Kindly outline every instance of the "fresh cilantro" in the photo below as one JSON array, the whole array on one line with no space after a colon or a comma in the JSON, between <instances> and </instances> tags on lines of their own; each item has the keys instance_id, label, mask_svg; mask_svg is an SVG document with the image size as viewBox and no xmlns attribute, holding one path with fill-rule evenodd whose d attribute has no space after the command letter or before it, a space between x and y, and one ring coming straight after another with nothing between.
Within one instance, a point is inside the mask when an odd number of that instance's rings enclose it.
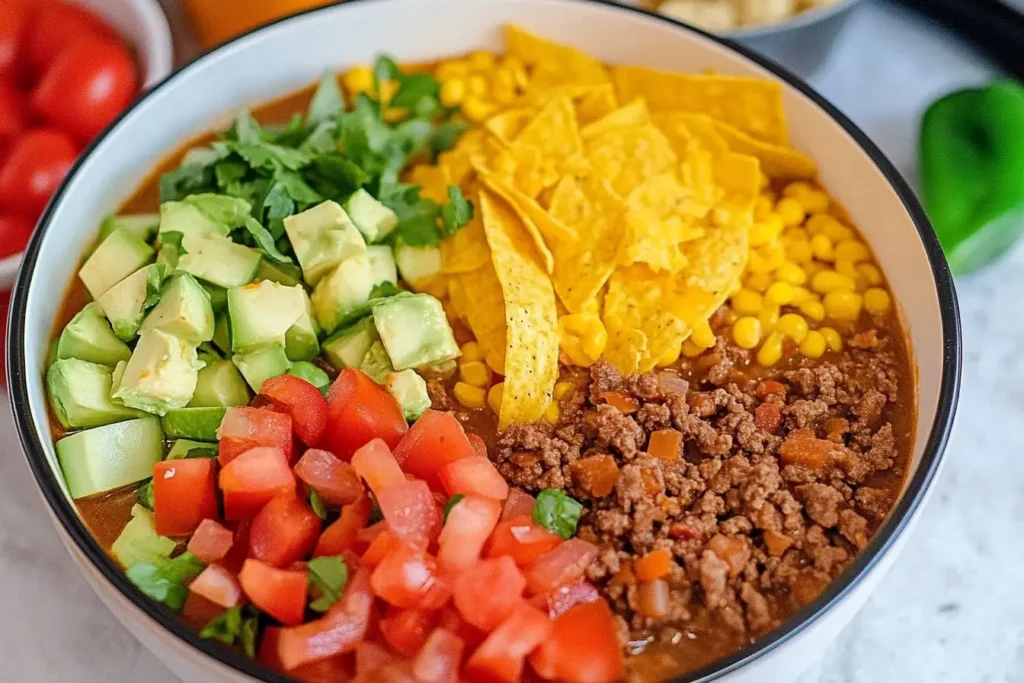
<instances>
[{"instance_id":1,"label":"fresh cilantro","mask_svg":"<svg viewBox=\"0 0 1024 683\"><path fill-rule=\"evenodd\" d=\"M161 297L161 283L158 277L152 277L152 272L150 277L147 282L147 295L143 303L142 308L144 311L156 305L159 301Z\"/></svg>"},{"instance_id":2,"label":"fresh cilantro","mask_svg":"<svg viewBox=\"0 0 1024 683\"><path fill-rule=\"evenodd\" d=\"M278 248L271 233L259 223L256 219L249 217L245 223L245 227L256 243L258 250L271 260L277 263L293 263L293 260L288 256L282 253Z\"/></svg>"},{"instance_id":3,"label":"fresh cilantro","mask_svg":"<svg viewBox=\"0 0 1024 683\"><path fill-rule=\"evenodd\" d=\"M323 521L327 520L328 512L325 503L322 498L315 489L311 488L309 490L309 498L310 506L314 513Z\"/></svg>"},{"instance_id":4,"label":"fresh cilantro","mask_svg":"<svg viewBox=\"0 0 1024 683\"><path fill-rule=\"evenodd\" d=\"M244 653L248 658L256 658L259 623L259 619L258 612L244 619L242 623L241 638L241 645ZM254 608L249 608L254 611Z\"/></svg>"},{"instance_id":5,"label":"fresh cilantro","mask_svg":"<svg viewBox=\"0 0 1024 683\"><path fill-rule=\"evenodd\" d=\"M459 187L455 185L449 185L447 189L449 203L441 207L441 214L444 234L448 236L452 235L459 229L469 223L473 216L474 206L472 202L464 197Z\"/></svg>"},{"instance_id":6,"label":"fresh cilantro","mask_svg":"<svg viewBox=\"0 0 1024 683\"><path fill-rule=\"evenodd\" d=\"M179 610L183 606L188 594L187 584L199 574L205 567L191 552L186 552L159 565L144 563L135 564L126 571L126 575L143 593L175 610Z\"/></svg>"},{"instance_id":7,"label":"fresh cilantro","mask_svg":"<svg viewBox=\"0 0 1024 683\"><path fill-rule=\"evenodd\" d=\"M186 252L182 244L183 238L184 236L182 232L176 231L170 231L161 233L159 239L162 247L169 247L176 251L177 255L184 255Z\"/></svg>"},{"instance_id":8,"label":"fresh cilantro","mask_svg":"<svg viewBox=\"0 0 1024 683\"><path fill-rule=\"evenodd\" d=\"M420 187L406 184L395 184L382 189L378 200L393 210L398 218L397 230L404 243L410 246L433 246L440 243L441 237L437 225L440 209L436 202L420 197Z\"/></svg>"},{"instance_id":9,"label":"fresh cilantro","mask_svg":"<svg viewBox=\"0 0 1024 683\"><path fill-rule=\"evenodd\" d=\"M199 633L200 637L206 639L216 640L227 646L233 646L238 638L243 634L243 620L241 607L236 606L213 618Z\"/></svg>"},{"instance_id":10,"label":"fresh cilantro","mask_svg":"<svg viewBox=\"0 0 1024 683\"><path fill-rule=\"evenodd\" d=\"M303 206L319 203L325 199L309 185L308 185L301 175L295 171L285 170L283 169L276 172L273 177L275 185L280 185L292 200Z\"/></svg>"},{"instance_id":11,"label":"fresh cilantro","mask_svg":"<svg viewBox=\"0 0 1024 683\"><path fill-rule=\"evenodd\" d=\"M320 123L312 130L299 147L300 150L311 154L319 154L333 152L337 151L338 147L337 134L338 136L338 125L336 120L328 120Z\"/></svg>"},{"instance_id":12,"label":"fresh cilantro","mask_svg":"<svg viewBox=\"0 0 1024 683\"><path fill-rule=\"evenodd\" d=\"M391 297L399 293L400 291L395 283L389 281L385 281L374 286L370 294L370 300Z\"/></svg>"},{"instance_id":13,"label":"fresh cilantro","mask_svg":"<svg viewBox=\"0 0 1024 683\"><path fill-rule=\"evenodd\" d=\"M310 604L310 609L316 612L323 613L339 600L347 583L349 574L347 565L342 557L338 556L316 557L307 563L309 582L319 594Z\"/></svg>"},{"instance_id":14,"label":"fresh cilantro","mask_svg":"<svg viewBox=\"0 0 1024 683\"><path fill-rule=\"evenodd\" d=\"M236 114L235 121L232 127L226 134L226 139L245 144L257 144L262 142L264 138L262 127L260 125L248 110L243 109Z\"/></svg>"},{"instance_id":15,"label":"fresh cilantro","mask_svg":"<svg viewBox=\"0 0 1024 683\"><path fill-rule=\"evenodd\" d=\"M344 102L341 90L338 84L337 78L334 73L328 70L322 76L310 104L306 119L308 126L314 127L323 122L337 118L344 109Z\"/></svg>"},{"instance_id":16,"label":"fresh cilantro","mask_svg":"<svg viewBox=\"0 0 1024 683\"><path fill-rule=\"evenodd\" d=\"M183 459L215 458L218 456L218 449L214 447L192 447L186 453Z\"/></svg>"},{"instance_id":17,"label":"fresh cilantro","mask_svg":"<svg viewBox=\"0 0 1024 683\"><path fill-rule=\"evenodd\" d=\"M337 153L325 153L315 157L305 175L311 186L324 197L338 201L346 198L369 182L371 177L363 168L341 154Z\"/></svg>"},{"instance_id":18,"label":"fresh cilantro","mask_svg":"<svg viewBox=\"0 0 1024 683\"><path fill-rule=\"evenodd\" d=\"M582 511L582 505L562 491L554 489L545 489L538 494L533 510L533 518L535 522L564 539L571 538L576 532L577 525Z\"/></svg>"},{"instance_id":19,"label":"fresh cilantro","mask_svg":"<svg viewBox=\"0 0 1024 683\"><path fill-rule=\"evenodd\" d=\"M154 491L152 478L150 478L140 487L136 491L136 502L143 507L151 511L154 511Z\"/></svg>"},{"instance_id":20,"label":"fresh cilantro","mask_svg":"<svg viewBox=\"0 0 1024 683\"><path fill-rule=\"evenodd\" d=\"M452 496L447 502L443 509L443 521L446 522L450 512L465 496L464 494L458 493Z\"/></svg>"},{"instance_id":21,"label":"fresh cilantro","mask_svg":"<svg viewBox=\"0 0 1024 683\"><path fill-rule=\"evenodd\" d=\"M213 171L218 187L223 191L233 196L238 196L237 189L239 189L241 181L245 177L249 170L247 165L239 161L231 160L223 160L213 164ZM230 192L231 189L236 189L236 192Z\"/></svg>"},{"instance_id":22,"label":"fresh cilantro","mask_svg":"<svg viewBox=\"0 0 1024 683\"><path fill-rule=\"evenodd\" d=\"M431 160L434 161L440 153L447 151L453 148L461 136L469 127L468 123L460 119L455 119L439 125L431 132L429 143L429 149Z\"/></svg>"},{"instance_id":23,"label":"fresh cilantro","mask_svg":"<svg viewBox=\"0 0 1024 683\"><path fill-rule=\"evenodd\" d=\"M270 142L287 147L298 147L305 140L309 133L301 114L296 113L292 117L287 125L281 128L265 131L264 137Z\"/></svg>"},{"instance_id":24,"label":"fresh cilantro","mask_svg":"<svg viewBox=\"0 0 1024 683\"><path fill-rule=\"evenodd\" d=\"M419 102L425 98L434 98L438 95L440 88L439 83L432 75L425 73L406 75L399 74L398 78L399 86L397 91L387 104L391 107L400 108L415 108Z\"/></svg>"},{"instance_id":25,"label":"fresh cilantro","mask_svg":"<svg viewBox=\"0 0 1024 683\"><path fill-rule=\"evenodd\" d=\"M386 55L380 55L375 61L373 69L373 81L374 91L379 94L381 93L381 85L385 82L395 80L401 75L401 71L396 62L390 57Z\"/></svg>"},{"instance_id":26,"label":"fresh cilantro","mask_svg":"<svg viewBox=\"0 0 1024 683\"><path fill-rule=\"evenodd\" d=\"M310 163L310 156L306 153L299 150L267 142L251 143L233 142L229 144L229 149L238 154L251 168L272 172L282 168L293 170L298 170Z\"/></svg>"},{"instance_id":27,"label":"fresh cilantro","mask_svg":"<svg viewBox=\"0 0 1024 683\"><path fill-rule=\"evenodd\" d=\"M188 195L210 190L214 182L213 173L209 165L189 164L167 172L162 175L159 183L161 203L179 200Z\"/></svg>"}]
</instances>

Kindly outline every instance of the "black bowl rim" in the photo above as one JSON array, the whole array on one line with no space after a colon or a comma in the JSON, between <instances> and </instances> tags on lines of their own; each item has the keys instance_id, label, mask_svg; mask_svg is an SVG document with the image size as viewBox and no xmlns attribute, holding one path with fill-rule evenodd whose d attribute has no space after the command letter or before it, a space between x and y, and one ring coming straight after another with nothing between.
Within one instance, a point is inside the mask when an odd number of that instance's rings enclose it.
<instances>
[{"instance_id":1,"label":"black bowl rim","mask_svg":"<svg viewBox=\"0 0 1024 683\"><path fill-rule=\"evenodd\" d=\"M962 355L960 318L953 280L938 240L911 188L879 148L850 120L812 88L783 67L728 38L721 37L641 8L617 4L612 0L582 0L619 11L640 14L683 31L694 33L729 49L761 67L814 102L852 137L885 177L914 223L931 267L938 296L942 326L943 353L940 390L935 420L926 442L922 460L901 499L870 544L824 592L766 636L727 657L675 679L675 683L710 683L750 664L797 636L848 596L871 569L875 567L905 529L924 498L938 470L952 428L959 394ZM128 601L170 633L221 664L265 683L288 683L292 680L210 640L203 640L166 607L149 599L126 578L123 572L94 539L53 476L43 451L50 434L39 434L28 412L30 370L26 365L24 335L18 332L25 327L29 286L42 243L54 211L75 174L116 125L155 92L209 57L267 28L318 12L332 11L337 5L376 2L372 0L349 0L315 8L262 25L204 53L155 84L94 139L75 162L50 201L25 252L12 300L7 333L7 377L12 410L27 462L46 501L63 529L92 564Z\"/></svg>"}]
</instances>

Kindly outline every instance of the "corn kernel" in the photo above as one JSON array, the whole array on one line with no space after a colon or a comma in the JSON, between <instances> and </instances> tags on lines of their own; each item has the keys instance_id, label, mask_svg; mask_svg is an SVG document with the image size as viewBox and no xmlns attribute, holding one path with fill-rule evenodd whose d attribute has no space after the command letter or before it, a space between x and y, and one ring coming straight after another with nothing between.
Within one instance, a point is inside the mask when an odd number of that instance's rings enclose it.
<instances>
[{"instance_id":1,"label":"corn kernel","mask_svg":"<svg viewBox=\"0 0 1024 683\"><path fill-rule=\"evenodd\" d=\"M810 299L800 302L797 306L798 310L808 318L814 321L819 322L823 320L825 316L825 309L823 303L817 300Z\"/></svg>"},{"instance_id":2,"label":"corn kernel","mask_svg":"<svg viewBox=\"0 0 1024 683\"><path fill-rule=\"evenodd\" d=\"M768 218L773 212L773 198L769 195L762 195L755 201L754 210L754 217L755 221L762 221Z\"/></svg>"},{"instance_id":3,"label":"corn kernel","mask_svg":"<svg viewBox=\"0 0 1024 683\"><path fill-rule=\"evenodd\" d=\"M482 408L485 404L487 396L487 392L483 389L460 381L455 384L453 391L455 399L463 406L471 409Z\"/></svg>"},{"instance_id":4,"label":"corn kernel","mask_svg":"<svg viewBox=\"0 0 1024 683\"><path fill-rule=\"evenodd\" d=\"M757 354L757 362L764 367L772 367L781 359L783 338L781 334L777 332L772 332L763 343Z\"/></svg>"},{"instance_id":5,"label":"corn kernel","mask_svg":"<svg viewBox=\"0 0 1024 683\"><path fill-rule=\"evenodd\" d=\"M757 316L761 324L762 330L766 332L774 330L778 322L780 315L779 306L766 305Z\"/></svg>"},{"instance_id":6,"label":"corn kernel","mask_svg":"<svg viewBox=\"0 0 1024 683\"><path fill-rule=\"evenodd\" d=\"M560 416L560 409L558 403L554 401L552 401L545 410L544 419L552 425L556 425L558 423Z\"/></svg>"},{"instance_id":7,"label":"corn kernel","mask_svg":"<svg viewBox=\"0 0 1024 683\"><path fill-rule=\"evenodd\" d=\"M798 344L800 344L806 338L808 331L808 325L805 319L799 315L794 313L788 313L780 317L776 327L778 331Z\"/></svg>"},{"instance_id":8,"label":"corn kernel","mask_svg":"<svg viewBox=\"0 0 1024 683\"><path fill-rule=\"evenodd\" d=\"M763 308L763 303L761 294L751 289L743 288L731 296L731 306L734 311L741 315L755 315Z\"/></svg>"},{"instance_id":9,"label":"corn kernel","mask_svg":"<svg viewBox=\"0 0 1024 683\"><path fill-rule=\"evenodd\" d=\"M488 405L495 414L500 413L503 395L503 383L497 383L490 388L487 393L486 400Z\"/></svg>"},{"instance_id":10,"label":"corn kernel","mask_svg":"<svg viewBox=\"0 0 1024 683\"><path fill-rule=\"evenodd\" d=\"M487 80L483 75L476 74L469 77L467 81L467 88L469 93L478 97L482 97L488 93L488 84Z\"/></svg>"},{"instance_id":11,"label":"corn kernel","mask_svg":"<svg viewBox=\"0 0 1024 683\"><path fill-rule=\"evenodd\" d=\"M817 300L819 296L805 287L801 286L794 286L793 289L794 293L792 303L797 305L804 301L811 300Z\"/></svg>"},{"instance_id":12,"label":"corn kernel","mask_svg":"<svg viewBox=\"0 0 1024 683\"><path fill-rule=\"evenodd\" d=\"M782 220L783 224L787 227L793 227L802 224L806 217L806 212L804 207L801 202L794 198L790 197L785 197L779 201L775 208Z\"/></svg>"},{"instance_id":13,"label":"corn kernel","mask_svg":"<svg viewBox=\"0 0 1024 683\"><path fill-rule=\"evenodd\" d=\"M828 237L834 242L839 242L853 239L855 235L852 229L844 225L834 217L823 213L816 213L807 222L807 228L813 234L822 234Z\"/></svg>"},{"instance_id":14,"label":"corn kernel","mask_svg":"<svg viewBox=\"0 0 1024 683\"><path fill-rule=\"evenodd\" d=\"M874 287L869 289L864 293L863 298L864 307L870 314L879 316L884 315L891 309L891 298L887 291L881 288Z\"/></svg>"},{"instance_id":15,"label":"corn kernel","mask_svg":"<svg viewBox=\"0 0 1024 683\"><path fill-rule=\"evenodd\" d=\"M859 263L857 267L858 272L862 279L870 286L877 286L881 284L883 280L880 270L874 265L870 263Z\"/></svg>"},{"instance_id":16,"label":"corn kernel","mask_svg":"<svg viewBox=\"0 0 1024 683\"><path fill-rule=\"evenodd\" d=\"M826 294L837 291L853 292L856 288L854 280L848 276L835 271L826 269L817 272L811 277L810 286L812 290L821 294Z\"/></svg>"},{"instance_id":17,"label":"corn kernel","mask_svg":"<svg viewBox=\"0 0 1024 683\"><path fill-rule=\"evenodd\" d=\"M826 294L823 302L827 316L835 320L850 321L856 320L860 313L862 305L862 297L858 293L847 291L833 291Z\"/></svg>"},{"instance_id":18,"label":"corn kernel","mask_svg":"<svg viewBox=\"0 0 1024 683\"><path fill-rule=\"evenodd\" d=\"M780 235L784 228L781 217L777 214L770 214L767 218L757 221L750 230L750 235L749 239L750 246L759 246L774 242Z\"/></svg>"},{"instance_id":19,"label":"corn kernel","mask_svg":"<svg viewBox=\"0 0 1024 683\"><path fill-rule=\"evenodd\" d=\"M490 384L491 374L489 368L481 361L462 362L459 368L461 381L472 386L485 388Z\"/></svg>"},{"instance_id":20,"label":"corn kernel","mask_svg":"<svg viewBox=\"0 0 1024 683\"><path fill-rule=\"evenodd\" d=\"M785 248L782 244L776 243L770 243L761 246L756 251L761 254L769 268L772 272L785 262L786 258Z\"/></svg>"},{"instance_id":21,"label":"corn kernel","mask_svg":"<svg viewBox=\"0 0 1024 683\"><path fill-rule=\"evenodd\" d=\"M843 348L843 342L841 336L834 328L828 327L823 327L818 330L824 338L827 346L830 351L837 353L841 352Z\"/></svg>"},{"instance_id":22,"label":"corn kernel","mask_svg":"<svg viewBox=\"0 0 1024 683\"><path fill-rule=\"evenodd\" d=\"M732 331L733 340L740 347L746 349L752 349L756 347L760 341L761 337L761 324L759 320L754 317L747 316L739 318L733 326Z\"/></svg>"},{"instance_id":23,"label":"corn kernel","mask_svg":"<svg viewBox=\"0 0 1024 683\"><path fill-rule=\"evenodd\" d=\"M471 69L481 71L491 69L495 64L496 58L494 54L486 51L478 51L471 53L468 57L468 62Z\"/></svg>"},{"instance_id":24,"label":"corn kernel","mask_svg":"<svg viewBox=\"0 0 1024 683\"><path fill-rule=\"evenodd\" d=\"M556 400L561 400L575 391L575 386L572 382L565 381L556 383L553 389L553 395Z\"/></svg>"},{"instance_id":25,"label":"corn kernel","mask_svg":"<svg viewBox=\"0 0 1024 683\"><path fill-rule=\"evenodd\" d=\"M666 352L664 356L657 361L657 367L667 367L672 365L678 361L682 351L682 344L673 344Z\"/></svg>"},{"instance_id":26,"label":"corn kernel","mask_svg":"<svg viewBox=\"0 0 1024 683\"><path fill-rule=\"evenodd\" d=\"M812 260L813 256L812 248L809 241L792 240L786 243L786 253L788 258L792 261L798 264L807 264Z\"/></svg>"},{"instance_id":27,"label":"corn kernel","mask_svg":"<svg viewBox=\"0 0 1024 683\"><path fill-rule=\"evenodd\" d=\"M688 339L681 344L681 354L688 358L694 358L702 354L706 349L699 347L692 340Z\"/></svg>"},{"instance_id":28,"label":"corn kernel","mask_svg":"<svg viewBox=\"0 0 1024 683\"><path fill-rule=\"evenodd\" d=\"M343 81L345 88L351 93L361 93L371 90L373 86L373 73L371 68L366 66L354 67L344 74Z\"/></svg>"},{"instance_id":29,"label":"corn kernel","mask_svg":"<svg viewBox=\"0 0 1024 683\"><path fill-rule=\"evenodd\" d=\"M819 233L812 236L810 243L811 250L815 258L824 261L830 262L834 260L834 248L831 240L824 234Z\"/></svg>"},{"instance_id":30,"label":"corn kernel","mask_svg":"<svg viewBox=\"0 0 1024 683\"><path fill-rule=\"evenodd\" d=\"M447 80L453 78L460 78L468 75L470 70L468 64L462 60L452 60L441 63L437 68L435 75L438 80Z\"/></svg>"},{"instance_id":31,"label":"corn kernel","mask_svg":"<svg viewBox=\"0 0 1024 683\"><path fill-rule=\"evenodd\" d=\"M795 263L788 261L778 267L775 272L775 276L779 281L793 285L803 285L807 280L807 274L805 270Z\"/></svg>"},{"instance_id":32,"label":"corn kernel","mask_svg":"<svg viewBox=\"0 0 1024 683\"><path fill-rule=\"evenodd\" d=\"M716 343L716 339L715 335L707 321L702 321L695 326L690 338L696 346L706 349L714 347Z\"/></svg>"},{"instance_id":33,"label":"corn kernel","mask_svg":"<svg viewBox=\"0 0 1024 683\"><path fill-rule=\"evenodd\" d=\"M838 260L846 260L855 263L870 260L870 253L866 245L862 242L855 239L841 241L835 245L835 258Z\"/></svg>"},{"instance_id":34,"label":"corn kernel","mask_svg":"<svg viewBox=\"0 0 1024 683\"><path fill-rule=\"evenodd\" d=\"M808 213L815 213L828 211L831 201L829 197L824 191L813 189L799 197L800 202L803 204Z\"/></svg>"},{"instance_id":35,"label":"corn kernel","mask_svg":"<svg viewBox=\"0 0 1024 683\"><path fill-rule=\"evenodd\" d=\"M759 293L763 293L771 283L772 279L767 272L756 273L750 272L745 281L746 288Z\"/></svg>"},{"instance_id":36,"label":"corn kernel","mask_svg":"<svg viewBox=\"0 0 1024 683\"><path fill-rule=\"evenodd\" d=\"M486 102L474 95L470 95L463 101L462 108L462 112L471 122L481 122L494 113L495 109L494 105Z\"/></svg>"},{"instance_id":37,"label":"corn kernel","mask_svg":"<svg viewBox=\"0 0 1024 683\"><path fill-rule=\"evenodd\" d=\"M821 357L824 353L826 349L826 342L822 333L816 330L810 330L807 335L799 347L801 353L808 358L816 359Z\"/></svg>"},{"instance_id":38,"label":"corn kernel","mask_svg":"<svg viewBox=\"0 0 1024 683\"><path fill-rule=\"evenodd\" d=\"M443 82L440 89L440 98L442 103L448 107L454 107L459 105L464 99L466 95L466 84L464 80L460 78L453 78Z\"/></svg>"},{"instance_id":39,"label":"corn kernel","mask_svg":"<svg viewBox=\"0 0 1024 683\"><path fill-rule=\"evenodd\" d=\"M769 304L780 306L789 304L793 301L794 295L793 286L786 282L775 282L769 286L765 293L764 300Z\"/></svg>"},{"instance_id":40,"label":"corn kernel","mask_svg":"<svg viewBox=\"0 0 1024 683\"><path fill-rule=\"evenodd\" d=\"M461 347L461 351L460 362L469 362L483 360L484 356L483 351L478 342L474 341L469 341Z\"/></svg>"},{"instance_id":41,"label":"corn kernel","mask_svg":"<svg viewBox=\"0 0 1024 683\"><path fill-rule=\"evenodd\" d=\"M786 186L783 190L783 197L801 198L808 193L814 191L814 187L809 182L803 181L795 181L786 185Z\"/></svg>"},{"instance_id":42,"label":"corn kernel","mask_svg":"<svg viewBox=\"0 0 1024 683\"><path fill-rule=\"evenodd\" d=\"M773 265L761 254L757 251L751 251L749 254L747 268L748 272L754 274L762 273L766 274L773 270Z\"/></svg>"},{"instance_id":43,"label":"corn kernel","mask_svg":"<svg viewBox=\"0 0 1024 683\"><path fill-rule=\"evenodd\" d=\"M785 230L782 237L786 240L809 242L811 236L807 229L802 227L790 227Z\"/></svg>"},{"instance_id":44,"label":"corn kernel","mask_svg":"<svg viewBox=\"0 0 1024 683\"><path fill-rule=\"evenodd\" d=\"M856 283L859 278L859 274L854 263L851 261L845 259L841 260L837 258L833 266L836 271L837 272L850 278Z\"/></svg>"}]
</instances>

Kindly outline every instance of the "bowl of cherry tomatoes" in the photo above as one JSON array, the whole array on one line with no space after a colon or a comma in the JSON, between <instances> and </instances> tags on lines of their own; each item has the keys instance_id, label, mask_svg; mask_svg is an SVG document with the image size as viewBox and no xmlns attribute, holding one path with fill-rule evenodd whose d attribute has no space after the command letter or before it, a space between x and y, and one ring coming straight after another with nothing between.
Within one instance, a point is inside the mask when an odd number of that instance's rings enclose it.
<instances>
[{"instance_id":1,"label":"bowl of cherry tomatoes","mask_svg":"<svg viewBox=\"0 0 1024 683\"><path fill-rule=\"evenodd\" d=\"M173 65L171 38L167 21L156 0L0 0L0 292L14 283L22 252L46 204L82 150L136 98L141 90L168 75Z\"/></svg>"}]
</instances>

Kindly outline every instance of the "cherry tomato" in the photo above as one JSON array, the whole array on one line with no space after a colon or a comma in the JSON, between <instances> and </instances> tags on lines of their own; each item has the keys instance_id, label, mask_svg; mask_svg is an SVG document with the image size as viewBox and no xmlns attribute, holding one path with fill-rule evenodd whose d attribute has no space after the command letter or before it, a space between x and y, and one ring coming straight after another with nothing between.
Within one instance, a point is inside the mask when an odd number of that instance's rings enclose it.
<instances>
[{"instance_id":1,"label":"cherry tomato","mask_svg":"<svg viewBox=\"0 0 1024 683\"><path fill-rule=\"evenodd\" d=\"M114 33L103 20L77 3L58 1L41 4L26 38L25 48L29 64L39 73L67 46L79 40L91 38L114 38Z\"/></svg>"},{"instance_id":2,"label":"cherry tomato","mask_svg":"<svg viewBox=\"0 0 1024 683\"><path fill-rule=\"evenodd\" d=\"M73 140L65 134L56 130L44 128L29 131L13 145L0 172L0 207L35 218L42 212L50 198L75 160L78 150Z\"/></svg>"},{"instance_id":3,"label":"cherry tomato","mask_svg":"<svg viewBox=\"0 0 1024 683\"><path fill-rule=\"evenodd\" d=\"M28 127L28 108L23 94L8 82L0 81L0 143L12 141Z\"/></svg>"},{"instance_id":4,"label":"cherry tomato","mask_svg":"<svg viewBox=\"0 0 1024 683\"><path fill-rule=\"evenodd\" d=\"M35 225L34 221L24 216L7 214L0 214L0 258L5 258L23 251L30 237Z\"/></svg>"},{"instance_id":5,"label":"cherry tomato","mask_svg":"<svg viewBox=\"0 0 1024 683\"><path fill-rule=\"evenodd\" d=\"M15 79L26 33L29 26L30 16L30 4L22 0L4 0L0 5L0 77Z\"/></svg>"},{"instance_id":6,"label":"cherry tomato","mask_svg":"<svg viewBox=\"0 0 1024 683\"><path fill-rule=\"evenodd\" d=\"M85 141L90 140L103 130L132 100L137 92L138 82L136 67L126 47L118 41L107 39L90 39L71 42L50 62L32 93L32 106L40 116Z\"/></svg>"}]
</instances>

